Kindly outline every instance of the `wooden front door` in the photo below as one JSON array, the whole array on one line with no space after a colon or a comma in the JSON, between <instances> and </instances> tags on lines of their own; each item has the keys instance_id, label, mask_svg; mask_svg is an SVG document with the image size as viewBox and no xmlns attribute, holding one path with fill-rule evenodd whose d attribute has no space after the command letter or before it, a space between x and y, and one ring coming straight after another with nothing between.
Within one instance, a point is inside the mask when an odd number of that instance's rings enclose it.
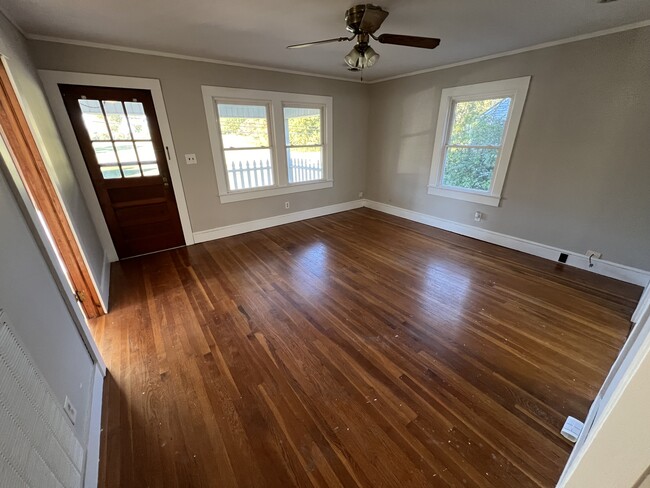
<instances>
[{"instance_id":1,"label":"wooden front door","mask_svg":"<svg viewBox=\"0 0 650 488\"><path fill-rule=\"evenodd\" d=\"M119 257L124 258L181 246L185 243L175 197L170 181L167 160L150 92L146 90L69 85L59 85L61 93L115 247Z\"/></svg>"}]
</instances>

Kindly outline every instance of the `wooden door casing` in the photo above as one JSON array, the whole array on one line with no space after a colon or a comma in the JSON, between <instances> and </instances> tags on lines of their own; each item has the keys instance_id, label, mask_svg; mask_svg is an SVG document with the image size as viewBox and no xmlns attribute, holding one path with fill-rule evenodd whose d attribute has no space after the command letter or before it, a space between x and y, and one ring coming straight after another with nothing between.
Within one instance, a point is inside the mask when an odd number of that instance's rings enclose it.
<instances>
[{"instance_id":1,"label":"wooden door casing","mask_svg":"<svg viewBox=\"0 0 650 488\"><path fill-rule=\"evenodd\" d=\"M0 62L0 132L12 156L13 161L34 205L41 213L67 272L71 286L87 318L94 318L105 313L99 297L99 293L84 258L82 251L57 191L51 179L4 64Z\"/></svg>"},{"instance_id":2,"label":"wooden door casing","mask_svg":"<svg viewBox=\"0 0 650 488\"><path fill-rule=\"evenodd\" d=\"M151 94L148 90L70 85L60 84L59 88L111 236L119 257L124 258L185 245L180 218L173 189L171 185L168 164L168 155L162 139ZM80 105L81 99L99 103L110 139L93 139L86 127ZM120 102L128 128L130 139L116 139L108 119L105 103ZM148 139L138 139L126 111L126 104L139 103L143 107L149 134ZM116 163L100 164L94 144L111 144ZM131 144L137 160L127 163L119 160L118 144ZM152 143L156 161L140 159L138 146L142 143ZM156 163L158 174L146 175L144 167ZM110 168L117 168L119 176L105 178L103 171L109 172ZM136 177L127 176L127 171L140 171Z\"/></svg>"}]
</instances>

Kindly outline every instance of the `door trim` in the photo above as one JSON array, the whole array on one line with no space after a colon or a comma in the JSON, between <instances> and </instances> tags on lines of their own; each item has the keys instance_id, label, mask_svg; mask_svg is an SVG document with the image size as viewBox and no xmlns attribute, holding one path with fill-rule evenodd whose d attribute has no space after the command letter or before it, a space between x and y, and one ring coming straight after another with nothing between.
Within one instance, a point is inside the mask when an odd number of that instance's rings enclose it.
<instances>
[{"instance_id":1,"label":"door trim","mask_svg":"<svg viewBox=\"0 0 650 488\"><path fill-rule=\"evenodd\" d=\"M94 318L107 312L101 299L99 290L90 270L82 248L57 188L53 182L44 157L48 154L44 149L38 133L33 126L33 117L21 98L4 56L0 65L0 113L4 143L34 205L38 208L54 242L62 262L67 269L70 287L79 299L80 305L88 318Z\"/></svg>"},{"instance_id":2,"label":"door trim","mask_svg":"<svg viewBox=\"0 0 650 488\"><path fill-rule=\"evenodd\" d=\"M73 168L95 224L102 243L110 261L117 261L118 257L114 246L97 197L71 123L58 87L58 83L65 84L150 90L164 146L168 149L168 167L186 245L195 244L185 195L161 87L158 79L47 70L39 70L39 74L66 148L72 162Z\"/></svg>"}]
</instances>

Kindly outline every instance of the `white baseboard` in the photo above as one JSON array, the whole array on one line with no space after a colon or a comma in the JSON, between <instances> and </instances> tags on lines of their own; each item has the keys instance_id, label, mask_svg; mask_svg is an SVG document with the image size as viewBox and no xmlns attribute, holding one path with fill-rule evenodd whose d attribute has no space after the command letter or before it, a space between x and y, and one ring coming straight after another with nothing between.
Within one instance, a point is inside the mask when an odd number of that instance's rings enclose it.
<instances>
[{"instance_id":1,"label":"white baseboard","mask_svg":"<svg viewBox=\"0 0 650 488\"><path fill-rule=\"evenodd\" d=\"M86 460L83 486L86 488L95 488L98 484L99 471L100 451L101 425L104 377L100 368L96 364L94 373L91 403L88 438L86 450Z\"/></svg>"},{"instance_id":2,"label":"white baseboard","mask_svg":"<svg viewBox=\"0 0 650 488\"><path fill-rule=\"evenodd\" d=\"M593 261L594 266L590 268L588 259L585 255L508 235L406 209L370 200L362 199L348 202L251 221L193 233L195 242L199 243L254 231L362 207L366 207L392 215L491 243L554 261L558 260L560 253L568 254L567 265L575 267L645 287L650 283L650 272L617 263L599 259Z\"/></svg>"},{"instance_id":3,"label":"white baseboard","mask_svg":"<svg viewBox=\"0 0 650 488\"><path fill-rule=\"evenodd\" d=\"M346 202L313 209L289 213L268 218L245 222L207 230L195 232L194 237L195 243L199 243L254 231L285 224L331 214L364 207L364 200L356 200L354 201Z\"/></svg>"},{"instance_id":4,"label":"white baseboard","mask_svg":"<svg viewBox=\"0 0 650 488\"><path fill-rule=\"evenodd\" d=\"M594 266L590 268L588 258L584 255L543 244L448 220L386 204L366 199L363 205L372 209L427 225L509 248L554 261L558 260L560 253L564 253L568 255L566 264L575 267L645 287L650 281L650 272L620 264L603 260L593 260Z\"/></svg>"}]
</instances>

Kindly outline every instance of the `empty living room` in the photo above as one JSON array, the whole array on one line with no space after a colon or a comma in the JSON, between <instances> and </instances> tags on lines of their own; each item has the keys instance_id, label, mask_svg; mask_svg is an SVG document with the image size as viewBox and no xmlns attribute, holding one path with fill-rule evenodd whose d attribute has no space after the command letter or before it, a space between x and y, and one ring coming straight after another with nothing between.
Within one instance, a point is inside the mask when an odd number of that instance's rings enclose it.
<instances>
[{"instance_id":1,"label":"empty living room","mask_svg":"<svg viewBox=\"0 0 650 488\"><path fill-rule=\"evenodd\" d=\"M374 4L334 1L150 1L0 0L0 487L13 488L267 488L312 487L365 488L471 487L650 488L650 3L646 0L515 1L389 0Z\"/></svg>"}]
</instances>

